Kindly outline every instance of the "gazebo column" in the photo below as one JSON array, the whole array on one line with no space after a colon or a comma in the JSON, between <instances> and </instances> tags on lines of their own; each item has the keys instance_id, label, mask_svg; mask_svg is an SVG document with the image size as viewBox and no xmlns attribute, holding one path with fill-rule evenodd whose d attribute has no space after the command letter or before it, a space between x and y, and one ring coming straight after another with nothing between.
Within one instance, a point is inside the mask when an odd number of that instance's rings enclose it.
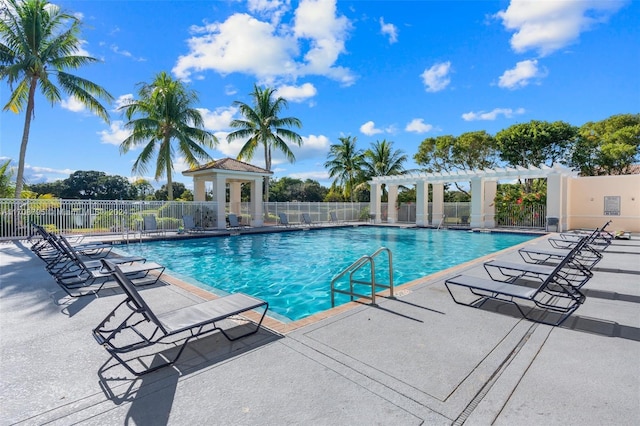
<instances>
[{"instance_id":1,"label":"gazebo column","mask_svg":"<svg viewBox=\"0 0 640 426\"><path fill-rule=\"evenodd\" d=\"M416 184L416 225L425 227L429 225L428 218L428 182L424 181L418 181Z\"/></svg>"},{"instance_id":2,"label":"gazebo column","mask_svg":"<svg viewBox=\"0 0 640 426\"><path fill-rule=\"evenodd\" d=\"M471 228L485 228L484 219L484 179L477 177L471 178L471 219L470 224Z\"/></svg>"},{"instance_id":3,"label":"gazebo column","mask_svg":"<svg viewBox=\"0 0 640 426\"><path fill-rule=\"evenodd\" d=\"M444 218L444 183L433 183L432 186L432 201L433 205L432 214L432 225L436 227L440 225Z\"/></svg>"},{"instance_id":4,"label":"gazebo column","mask_svg":"<svg viewBox=\"0 0 640 426\"><path fill-rule=\"evenodd\" d=\"M263 178L259 178L251 181L250 184L250 203L251 225L253 227L260 227L264 225L263 210Z\"/></svg>"},{"instance_id":5,"label":"gazebo column","mask_svg":"<svg viewBox=\"0 0 640 426\"><path fill-rule=\"evenodd\" d=\"M484 181L484 204L483 209L484 221L485 227L490 228L495 228L495 199L497 191L497 181L492 180L490 181Z\"/></svg>"},{"instance_id":6,"label":"gazebo column","mask_svg":"<svg viewBox=\"0 0 640 426\"><path fill-rule=\"evenodd\" d=\"M397 201L398 189L398 185L388 185L388 201L387 206L388 204L387 222L392 224L397 222L398 211L396 207Z\"/></svg>"},{"instance_id":7,"label":"gazebo column","mask_svg":"<svg viewBox=\"0 0 640 426\"><path fill-rule=\"evenodd\" d=\"M206 201L206 187L205 189L206 180L203 178L194 177L194 201Z\"/></svg>"},{"instance_id":8,"label":"gazebo column","mask_svg":"<svg viewBox=\"0 0 640 426\"><path fill-rule=\"evenodd\" d=\"M241 188L242 182L229 182L230 192L230 212L235 214L239 216L241 213Z\"/></svg>"},{"instance_id":9,"label":"gazebo column","mask_svg":"<svg viewBox=\"0 0 640 426\"><path fill-rule=\"evenodd\" d=\"M213 178L213 201L217 202L217 213L216 217L218 229L226 229L226 178L219 176L215 175Z\"/></svg>"},{"instance_id":10,"label":"gazebo column","mask_svg":"<svg viewBox=\"0 0 640 426\"><path fill-rule=\"evenodd\" d=\"M381 223L381 201L382 189L380 183L371 183L370 196L370 214L374 216L374 223Z\"/></svg>"}]
</instances>

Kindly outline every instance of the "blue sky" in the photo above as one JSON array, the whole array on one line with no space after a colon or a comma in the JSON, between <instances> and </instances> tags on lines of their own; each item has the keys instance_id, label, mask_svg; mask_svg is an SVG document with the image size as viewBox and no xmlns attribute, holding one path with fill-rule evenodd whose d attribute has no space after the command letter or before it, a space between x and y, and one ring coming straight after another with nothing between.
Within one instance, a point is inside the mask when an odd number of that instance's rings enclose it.
<instances>
[{"instance_id":1,"label":"blue sky","mask_svg":"<svg viewBox=\"0 0 640 426\"><path fill-rule=\"evenodd\" d=\"M240 117L232 101L251 102L249 95L255 83L275 88L290 104L282 115L298 117L304 126L296 131L304 138L303 147L292 147L298 161L291 165L275 151L273 169L276 177L312 178L329 187L331 181L323 166L331 144L339 143L339 136L357 136L358 148L367 149L374 141L392 141L412 159L406 168L415 168L412 158L424 138L482 130L493 134L512 125L532 120L565 121L576 126L620 113L640 113L640 2L608 0L604 1L335 1L331 0L169 1L97 1L52 1L83 19L82 52L103 61L80 69L76 74L102 85L118 100L110 107L112 124L106 124L69 98L53 107L38 95L26 158L27 184L64 179L77 170L96 170L132 178L131 167L140 150L121 155L118 146L127 135L118 106L137 91L137 83L150 82L159 71L168 71L198 93L207 128L217 135L220 145L210 153L213 158L235 157L242 143L226 143L230 120ZM0 113L0 159L12 158L17 165L24 114ZM192 187L191 181L180 174L188 167L176 157L174 179ZM5 105L10 91L4 81L0 91L1 105ZM264 167L260 151L251 162ZM165 182L152 180L153 168L146 177L157 187Z\"/></svg>"}]
</instances>

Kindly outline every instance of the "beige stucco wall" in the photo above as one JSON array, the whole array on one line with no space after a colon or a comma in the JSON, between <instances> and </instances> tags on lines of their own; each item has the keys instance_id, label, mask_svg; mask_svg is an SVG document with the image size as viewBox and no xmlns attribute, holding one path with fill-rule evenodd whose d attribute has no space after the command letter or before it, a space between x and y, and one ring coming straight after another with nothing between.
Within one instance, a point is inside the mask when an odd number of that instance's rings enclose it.
<instances>
[{"instance_id":1,"label":"beige stucco wall","mask_svg":"<svg viewBox=\"0 0 640 426\"><path fill-rule=\"evenodd\" d=\"M569 178L568 183L568 229L585 228L594 228L602 226L607 220L613 220L607 231L619 231L640 232L640 174L635 175L584 177ZM620 215L605 215L605 197L615 197L620 196Z\"/></svg>"}]
</instances>

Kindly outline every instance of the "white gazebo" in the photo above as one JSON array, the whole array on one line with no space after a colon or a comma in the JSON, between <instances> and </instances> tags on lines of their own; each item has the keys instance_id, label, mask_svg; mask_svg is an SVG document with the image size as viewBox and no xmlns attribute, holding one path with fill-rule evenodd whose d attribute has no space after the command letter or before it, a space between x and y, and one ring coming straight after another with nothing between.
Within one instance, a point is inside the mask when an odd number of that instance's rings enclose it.
<instances>
[{"instance_id":1,"label":"white gazebo","mask_svg":"<svg viewBox=\"0 0 640 426\"><path fill-rule=\"evenodd\" d=\"M397 201L398 186L416 185L416 225L421 226L429 226L428 213L428 185L432 184L433 196L432 225L438 225L444 217L444 184L455 182L471 182L471 208L470 227L475 228L495 228L495 209L494 202L498 180L509 180L543 178L547 179L547 217L558 218L557 231L567 230L567 178L576 176L577 172L556 164L555 166L502 168L444 173L427 173L374 177L369 183L371 187L370 211L378 224L381 220L381 207L382 185L386 186L388 194L388 205L395 205ZM397 210L389 207L387 221L394 224L397 220Z\"/></svg>"},{"instance_id":2,"label":"white gazebo","mask_svg":"<svg viewBox=\"0 0 640 426\"><path fill-rule=\"evenodd\" d=\"M185 176L193 177L194 186L194 201L205 201L205 182L213 182L213 201L218 202L217 217L218 228L222 229L226 227L225 207L226 203L226 188L229 184L230 202L230 213L240 214L241 200L241 183L250 183L250 204L251 226L258 227L263 225L263 202L262 198L264 178L273 175L270 171L253 165L230 158L225 158L181 172Z\"/></svg>"}]
</instances>

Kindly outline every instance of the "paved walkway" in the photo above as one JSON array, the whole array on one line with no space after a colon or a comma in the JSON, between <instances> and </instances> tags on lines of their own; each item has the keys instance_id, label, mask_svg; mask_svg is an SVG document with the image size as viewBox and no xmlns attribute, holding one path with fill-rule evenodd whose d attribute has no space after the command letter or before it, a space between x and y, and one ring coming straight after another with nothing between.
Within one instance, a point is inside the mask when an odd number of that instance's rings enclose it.
<instances>
[{"instance_id":1,"label":"paved walkway","mask_svg":"<svg viewBox=\"0 0 640 426\"><path fill-rule=\"evenodd\" d=\"M479 310L454 304L442 282L453 273L483 273L481 263L474 263L426 278L400 289L397 300L383 299L377 307L359 305L300 328L290 327L285 334L267 329L247 339L232 344L216 334L191 344L175 368L167 368L136 379L115 363L91 337L91 331L123 297L120 292L104 292L98 297L68 298L44 270L42 262L22 243L0 243L0 424L191 425L293 425L388 425L455 424L476 425L639 425L640 417L640 238L628 241L614 241L584 289L588 299L562 327L552 327L523 320L503 306ZM199 296L171 283L143 290L144 297L160 312L199 302ZM501 259L519 259L513 248L497 254ZM544 237L533 244L549 247Z\"/></svg>"}]
</instances>

